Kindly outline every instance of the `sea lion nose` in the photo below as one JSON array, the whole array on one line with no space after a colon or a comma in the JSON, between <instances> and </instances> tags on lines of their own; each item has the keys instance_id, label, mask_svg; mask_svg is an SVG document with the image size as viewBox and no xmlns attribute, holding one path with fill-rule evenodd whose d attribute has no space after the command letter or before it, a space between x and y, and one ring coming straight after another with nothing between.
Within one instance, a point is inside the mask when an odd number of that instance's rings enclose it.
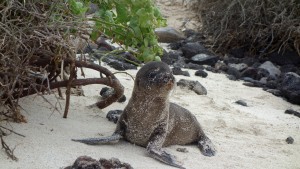
<instances>
[{"instance_id":1,"label":"sea lion nose","mask_svg":"<svg viewBox=\"0 0 300 169\"><path fill-rule=\"evenodd\" d=\"M164 83L173 82L175 81L175 79L173 75L171 74L166 74L163 80Z\"/></svg>"},{"instance_id":2,"label":"sea lion nose","mask_svg":"<svg viewBox=\"0 0 300 169\"><path fill-rule=\"evenodd\" d=\"M175 78L171 73L170 78L170 80L173 82L175 82Z\"/></svg>"}]
</instances>

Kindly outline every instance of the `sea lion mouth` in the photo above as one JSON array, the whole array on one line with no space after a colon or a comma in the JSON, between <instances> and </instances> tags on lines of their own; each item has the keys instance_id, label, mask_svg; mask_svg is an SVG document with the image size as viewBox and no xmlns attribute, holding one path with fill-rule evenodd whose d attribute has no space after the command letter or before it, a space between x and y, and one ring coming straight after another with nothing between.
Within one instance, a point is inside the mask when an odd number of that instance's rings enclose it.
<instances>
[{"instance_id":1,"label":"sea lion mouth","mask_svg":"<svg viewBox=\"0 0 300 169\"><path fill-rule=\"evenodd\" d=\"M167 82L166 88L169 90L172 90L174 85L175 79L175 78L171 79Z\"/></svg>"}]
</instances>

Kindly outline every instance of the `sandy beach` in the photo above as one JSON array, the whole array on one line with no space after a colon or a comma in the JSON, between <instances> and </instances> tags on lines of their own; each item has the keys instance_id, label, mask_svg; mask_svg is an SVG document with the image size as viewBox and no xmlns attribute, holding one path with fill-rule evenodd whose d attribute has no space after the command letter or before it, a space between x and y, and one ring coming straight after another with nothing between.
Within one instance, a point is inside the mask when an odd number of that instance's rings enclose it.
<instances>
[{"instance_id":1,"label":"sandy beach","mask_svg":"<svg viewBox=\"0 0 300 169\"><path fill-rule=\"evenodd\" d=\"M176 76L176 82L181 79L198 80L207 90L207 95L198 95L192 91L178 87L174 89L170 97L171 102L174 102L191 111L197 118L206 133L216 147L217 153L215 157L207 157L202 155L197 146L191 145L180 146L176 145L164 148L176 157L188 169L300 169L300 118L284 113L288 109L300 110L300 105L294 105L259 88L243 86L243 81L230 81L225 74L218 74L209 72L206 78L194 76L196 70L187 70L192 77ZM56 90L52 95L43 95L51 104L45 101L42 97L35 95L23 98L19 101L21 108L21 113L27 118L27 123L2 123L1 125L26 136L22 137L12 133L4 138L5 142L13 149L18 161L14 161L8 158L3 148L0 152L0 169L59 169L73 164L77 157L85 155L97 159L104 158L109 159L113 157L130 164L134 169L170 169L174 168L149 157L146 152L145 148L123 141L116 144L92 146L70 141L73 139L107 136L111 135L117 125L107 120L106 115L110 110L123 109L130 98L134 83L130 76L121 73L115 75L124 86L127 99L125 103L115 103L102 110L95 107L91 108L89 106L97 102L100 96L99 92L105 85L95 85L83 86L85 96L71 96L71 100L68 118L63 119L65 100L58 99ZM159 0L159 6L162 10L163 15L167 17L169 26L175 27L179 30L197 27L196 16L192 11L179 6L166 6L166 0ZM86 78L99 77L99 72L85 69ZM247 107L236 104L237 99L247 102ZM285 140L290 136L294 138L294 144L287 144ZM177 148L186 148L188 152L184 153L176 151ZM137 70L125 71L135 77ZM103 65L113 72L118 71ZM77 77L82 78L79 73ZM187 23L182 26L182 22Z\"/></svg>"},{"instance_id":2,"label":"sandy beach","mask_svg":"<svg viewBox=\"0 0 300 169\"><path fill-rule=\"evenodd\" d=\"M182 162L184 167L191 169L197 169L201 168L208 169L230 169L248 169L252 168L263 169L298 169L300 165L300 123L299 118L283 113L288 108L300 111L300 106L294 105L259 88L252 88L242 85L242 81L231 81L223 74L217 74L209 72L207 78L196 77L193 70L188 70L192 77L176 76L176 80L182 79L197 80L208 90L208 95L198 95L192 91L176 87L172 93L170 100L188 109L196 116L207 134L211 138L217 149L217 155L213 157L206 157L202 155L197 147L192 145L182 146L174 145L165 149L176 156ZM124 109L128 100L124 103L115 103L105 109L89 108L88 106L96 102L99 96L99 92L103 86L97 85L83 86L85 96L72 96L68 119L62 119L62 108L57 111L41 97L35 95L21 99L20 104L23 108L22 113L26 116L28 123L17 124L11 123L3 125L26 136L25 138L12 134L4 138L8 145L14 148L14 154L19 158L17 162L10 160L6 155L4 151L0 151L0 168L19 169L62 168L72 164L77 157L84 155L90 156L96 159L116 157L138 169L159 168L173 168L151 158L147 154L144 148L122 141L117 144L111 145L91 146L71 141L72 138L82 138L106 136L112 133L116 125L105 118L106 114L109 110ZM127 74L116 74L117 77L125 87L125 95L129 99L133 86L133 80ZM53 95L44 95L51 103L59 108L60 103L63 109L66 100L59 100ZM86 77L98 77L100 73L90 70L85 70ZM236 104L236 100L244 100L249 105L246 107ZM294 139L294 144L287 144L285 139L291 135ZM175 150L179 148L187 147L188 153L183 153ZM138 70L126 71L134 76ZM108 67L113 72L117 71Z\"/></svg>"}]
</instances>

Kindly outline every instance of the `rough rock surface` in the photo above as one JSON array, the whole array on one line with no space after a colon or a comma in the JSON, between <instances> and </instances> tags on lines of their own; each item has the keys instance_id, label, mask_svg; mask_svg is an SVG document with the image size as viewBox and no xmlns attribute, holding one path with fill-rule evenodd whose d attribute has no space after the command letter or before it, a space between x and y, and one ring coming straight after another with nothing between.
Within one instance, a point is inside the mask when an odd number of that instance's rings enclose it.
<instances>
[{"instance_id":1,"label":"rough rock surface","mask_svg":"<svg viewBox=\"0 0 300 169\"><path fill-rule=\"evenodd\" d=\"M194 63L203 65L207 65L214 66L215 64L215 63L220 59L216 56L205 54L198 54L192 57L191 58L191 62Z\"/></svg>"},{"instance_id":2,"label":"rough rock surface","mask_svg":"<svg viewBox=\"0 0 300 169\"><path fill-rule=\"evenodd\" d=\"M260 64L259 68L262 69L266 70L269 74L269 75L271 78L275 78L279 77L279 76L281 73L280 69L275 66L272 62L268 61L264 62L261 66Z\"/></svg>"},{"instance_id":3,"label":"rough rock surface","mask_svg":"<svg viewBox=\"0 0 300 169\"><path fill-rule=\"evenodd\" d=\"M81 156L77 158L72 166L65 167L65 169L133 169L130 164L120 162L120 160L116 158L112 158L108 160L102 158L98 161L88 156Z\"/></svg>"},{"instance_id":4,"label":"rough rock surface","mask_svg":"<svg viewBox=\"0 0 300 169\"><path fill-rule=\"evenodd\" d=\"M123 111L121 110L112 110L108 112L106 116L106 118L110 121L115 122L113 123L117 123L118 120Z\"/></svg>"},{"instance_id":5,"label":"rough rock surface","mask_svg":"<svg viewBox=\"0 0 300 169\"><path fill-rule=\"evenodd\" d=\"M176 41L184 40L186 38L183 33L179 31L172 27L162 27L160 28L156 28L155 30L155 34L156 34L158 38L158 42L167 43L178 42Z\"/></svg>"},{"instance_id":6,"label":"rough rock surface","mask_svg":"<svg viewBox=\"0 0 300 169\"><path fill-rule=\"evenodd\" d=\"M207 93L207 91L204 86L202 86L200 82L196 81L187 80L183 79L182 79L177 82L177 86L180 86L182 88L186 88L193 91L199 95L206 95Z\"/></svg>"},{"instance_id":7,"label":"rough rock surface","mask_svg":"<svg viewBox=\"0 0 300 169\"><path fill-rule=\"evenodd\" d=\"M245 70L248 66L248 65L244 63L240 63L238 64L228 64L229 67L232 67L236 69L241 72L241 71Z\"/></svg>"},{"instance_id":8,"label":"rough rock surface","mask_svg":"<svg viewBox=\"0 0 300 169\"><path fill-rule=\"evenodd\" d=\"M184 71L180 69L182 68L178 67L174 67L173 69L172 67L172 71L174 75L179 75L188 76L189 78L190 75L188 71Z\"/></svg>"},{"instance_id":9,"label":"rough rock surface","mask_svg":"<svg viewBox=\"0 0 300 169\"><path fill-rule=\"evenodd\" d=\"M195 75L198 76L205 78L208 76L208 73L203 70L199 70L195 72Z\"/></svg>"},{"instance_id":10,"label":"rough rock surface","mask_svg":"<svg viewBox=\"0 0 300 169\"><path fill-rule=\"evenodd\" d=\"M284 97L286 97L291 103L300 104L300 77L298 74L291 72L284 74L282 82L280 86L280 89Z\"/></svg>"},{"instance_id":11,"label":"rough rock surface","mask_svg":"<svg viewBox=\"0 0 300 169\"><path fill-rule=\"evenodd\" d=\"M105 99L109 97L114 94L114 90L113 88L103 87L100 92L100 96L101 95L103 99ZM126 101L126 96L124 95L122 95L118 100L119 103L122 103Z\"/></svg>"},{"instance_id":12,"label":"rough rock surface","mask_svg":"<svg viewBox=\"0 0 300 169\"><path fill-rule=\"evenodd\" d=\"M183 53L183 56L189 59L198 54L205 53L207 53L208 52L206 48L204 46L197 42L190 42L188 43L187 43L183 45L182 45L181 49Z\"/></svg>"}]
</instances>

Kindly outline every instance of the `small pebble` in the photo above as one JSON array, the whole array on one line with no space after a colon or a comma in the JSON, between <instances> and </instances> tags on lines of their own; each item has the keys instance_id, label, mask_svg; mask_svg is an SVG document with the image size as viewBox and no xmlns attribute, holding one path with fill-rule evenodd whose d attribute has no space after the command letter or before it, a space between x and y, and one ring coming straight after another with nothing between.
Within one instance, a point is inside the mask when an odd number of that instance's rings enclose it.
<instances>
[{"instance_id":1,"label":"small pebble","mask_svg":"<svg viewBox=\"0 0 300 169\"><path fill-rule=\"evenodd\" d=\"M200 82L196 81L187 80L183 79L181 79L177 82L177 86L180 86L182 88L186 88L193 91L199 95L207 95L207 91L205 87L203 85L202 86Z\"/></svg>"},{"instance_id":2,"label":"small pebble","mask_svg":"<svg viewBox=\"0 0 300 169\"><path fill-rule=\"evenodd\" d=\"M242 100L239 100L234 103L244 106L248 107L247 106L247 103L246 102Z\"/></svg>"},{"instance_id":3,"label":"small pebble","mask_svg":"<svg viewBox=\"0 0 300 169\"><path fill-rule=\"evenodd\" d=\"M100 96L101 95L103 99L107 98L114 94L114 90L113 88L103 87L100 92ZM122 95L121 98L119 98L117 102L122 103L126 101L126 96L124 95Z\"/></svg>"},{"instance_id":4,"label":"small pebble","mask_svg":"<svg viewBox=\"0 0 300 169\"><path fill-rule=\"evenodd\" d=\"M115 122L113 123L117 123L118 120L123 111L121 110L112 110L108 112L106 116L106 118L110 121Z\"/></svg>"},{"instance_id":5,"label":"small pebble","mask_svg":"<svg viewBox=\"0 0 300 169\"><path fill-rule=\"evenodd\" d=\"M285 111L285 114L293 114L297 111L291 110L293 109L289 109Z\"/></svg>"},{"instance_id":6,"label":"small pebble","mask_svg":"<svg viewBox=\"0 0 300 169\"><path fill-rule=\"evenodd\" d=\"M204 69L206 70L214 73L217 73L217 70L214 68L210 66L208 66Z\"/></svg>"},{"instance_id":7,"label":"small pebble","mask_svg":"<svg viewBox=\"0 0 300 169\"><path fill-rule=\"evenodd\" d=\"M264 91L271 93L276 96L282 96L282 92L280 90L274 89L267 89Z\"/></svg>"},{"instance_id":8,"label":"small pebble","mask_svg":"<svg viewBox=\"0 0 300 169\"><path fill-rule=\"evenodd\" d=\"M249 82L245 82L245 83L242 84L249 87L258 87L253 83Z\"/></svg>"},{"instance_id":9,"label":"small pebble","mask_svg":"<svg viewBox=\"0 0 300 169\"><path fill-rule=\"evenodd\" d=\"M124 95L122 96L120 96L122 97L117 100L119 101L117 102L122 103L126 101L126 96Z\"/></svg>"},{"instance_id":10,"label":"small pebble","mask_svg":"<svg viewBox=\"0 0 300 169\"><path fill-rule=\"evenodd\" d=\"M109 91L109 88L107 87L103 87L100 92L101 97L108 89Z\"/></svg>"},{"instance_id":11,"label":"small pebble","mask_svg":"<svg viewBox=\"0 0 300 169\"><path fill-rule=\"evenodd\" d=\"M287 114L291 114L295 116L300 118L300 112L294 111L296 110L289 109L284 112Z\"/></svg>"},{"instance_id":12,"label":"small pebble","mask_svg":"<svg viewBox=\"0 0 300 169\"><path fill-rule=\"evenodd\" d=\"M293 144L294 143L294 139L290 136L286 139L286 142L289 144Z\"/></svg>"},{"instance_id":13,"label":"small pebble","mask_svg":"<svg viewBox=\"0 0 300 169\"><path fill-rule=\"evenodd\" d=\"M189 78L190 75L188 71L182 71L181 68L177 67L174 67L172 70L173 74L175 75L179 75L188 76Z\"/></svg>"},{"instance_id":14,"label":"small pebble","mask_svg":"<svg viewBox=\"0 0 300 169\"><path fill-rule=\"evenodd\" d=\"M186 153L189 151L185 148L177 148L176 151Z\"/></svg>"},{"instance_id":15,"label":"small pebble","mask_svg":"<svg viewBox=\"0 0 300 169\"><path fill-rule=\"evenodd\" d=\"M227 75L227 77L229 80L236 81L237 79L235 76L231 75Z\"/></svg>"},{"instance_id":16,"label":"small pebble","mask_svg":"<svg viewBox=\"0 0 300 169\"><path fill-rule=\"evenodd\" d=\"M195 75L198 76L205 78L208 76L208 73L202 70L199 70L195 72Z\"/></svg>"}]
</instances>

